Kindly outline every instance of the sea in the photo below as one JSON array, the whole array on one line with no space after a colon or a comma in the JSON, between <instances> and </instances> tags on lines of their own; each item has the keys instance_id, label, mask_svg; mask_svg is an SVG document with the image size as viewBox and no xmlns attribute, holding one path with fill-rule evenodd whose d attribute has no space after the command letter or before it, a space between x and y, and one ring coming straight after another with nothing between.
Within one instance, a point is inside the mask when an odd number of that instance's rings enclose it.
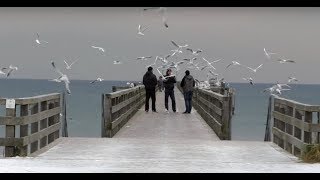
<instances>
[{"instance_id":1,"label":"sea","mask_svg":"<svg viewBox=\"0 0 320 180\"><path fill-rule=\"evenodd\" d=\"M69 137L101 137L101 98L102 94L112 92L112 86L126 86L127 81L104 81L92 84L87 80L72 80L70 87L72 94L67 96L67 119L68 133ZM247 83L230 83L230 86L236 90L235 103L235 113L232 119L232 140L255 141L263 141L266 127L268 100L269 94L263 93L263 89L273 86L270 84L257 84L251 85ZM64 84L53 82L46 80L24 79L0 79L0 98L18 98L34 96L52 93L60 93L64 91ZM308 104L316 105L320 104L320 85L302 84L290 84L292 90L288 91L283 91L282 97L291 99L300 102ZM0 125L0 137L5 137L5 127ZM5 116L4 108L2 107L0 111L0 116ZM179 93L176 88L176 93Z\"/></svg>"}]
</instances>

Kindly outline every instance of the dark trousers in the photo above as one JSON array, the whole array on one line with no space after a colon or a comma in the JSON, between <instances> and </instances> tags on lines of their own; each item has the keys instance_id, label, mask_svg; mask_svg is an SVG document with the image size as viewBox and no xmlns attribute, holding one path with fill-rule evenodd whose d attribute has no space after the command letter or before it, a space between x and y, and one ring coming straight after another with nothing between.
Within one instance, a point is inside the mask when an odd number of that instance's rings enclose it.
<instances>
[{"instance_id":1,"label":"dark trousers","mask_svg":"<svg viewBox=\"0 0 320 180\"><path fill-rule=\"evenodd\" d=\"M189 92L185 92L184 95L184 96L186 111L184 112L191 113L192 105L192 101L193 91L187 91Z\"/></svg>"},{"instance_id":2,"label":"dark trousers","mask_svg":"<svg viewBox=\"0 0 320 180\"><path fill-rule=\"evenodd\" d=\"M155 90L146 90L146 97L145 106L145 110L148 111L149 109L149 101L151 97L152 103L152 111L156 111L155 101L156 102Z\"/></svg>"},{"instance_id":3,"label":"dark trousers","mask_svg":"<svg viewBox=\"0 0 320 180\"><path fill-rule=\"evenodd\" d=\"M169 110L168 105L168 100L169 96L170 96L172 103L172 109L175 113L176 111L176 104L175 99L174 90L170 90L168 91L169 90L165 91L165 107L168 111Z\"/></svg>"}]
</instances>

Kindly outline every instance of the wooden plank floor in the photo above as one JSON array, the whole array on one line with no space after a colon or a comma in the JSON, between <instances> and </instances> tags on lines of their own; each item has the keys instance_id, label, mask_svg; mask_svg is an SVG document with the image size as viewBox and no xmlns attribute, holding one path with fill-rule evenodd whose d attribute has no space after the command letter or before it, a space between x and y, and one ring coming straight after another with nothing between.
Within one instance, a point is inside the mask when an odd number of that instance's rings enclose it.
<instances>
[{"instance_id":1,"label":"wooden plank floor","mask_svg":"<svg viewBox=\"0 0 320 180\"><path fill-rule=\"evenodd\" d=\"M127 138L150 139L158 138L163 139L189 139L206 140L219 141L219 138L217 136L196 111L192 110L191 114L181 114L184 112L185 108L183 96L179 90L175 90L175 95L177 110L175 114L171 108L171 100L169 97L169 113L165 112L164 97L164 92L158 92L156 98L156 108L159 113L155 113L151 111L151 99L150 102L150 111L145 113L144 109L144 105L130 120L113 138Z\"/></svg>"}]
</instances>

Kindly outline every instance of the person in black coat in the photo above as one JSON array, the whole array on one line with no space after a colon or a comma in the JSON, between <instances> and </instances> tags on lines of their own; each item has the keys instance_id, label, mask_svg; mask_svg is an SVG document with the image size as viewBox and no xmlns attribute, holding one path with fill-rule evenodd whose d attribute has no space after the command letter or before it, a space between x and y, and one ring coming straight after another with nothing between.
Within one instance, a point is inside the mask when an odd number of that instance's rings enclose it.
<instances>
[{"instance_id":1,"label":"person in black coat","mask_svg":"<svg viewBox=\"0 0 320 180\"><path fill-rule=\"evenodd\" d=\"M149 110L149 100L151 97L152 103L152 111L155 112L156 112L156 108L155 101L156 103L156 98L155 94L156 90L155 91L157 84L157 78L153 73L153 69L152 67L148 67L148 70L143 77L143 83L145 87L146 93L145 107L145 111L148 112Z\"/></svg>"},{"instance_id":2,"label":"person in black coat","mask_svg":"<svg viewBox=\"0 0 320 180\"><path fill-rule=\"evenodd\" d=\"M176 78L175 76L171 76L172 71L171 69L167 69L166 75L164 80L163 81L164 86L165 90L165 107L167 112L169 112L168 104L168 100L169 96L170 96L172 103L172 108L173 112L176 112L176 105L174 91L174 85L176 82Z\"/></svg>"}]
</instances>

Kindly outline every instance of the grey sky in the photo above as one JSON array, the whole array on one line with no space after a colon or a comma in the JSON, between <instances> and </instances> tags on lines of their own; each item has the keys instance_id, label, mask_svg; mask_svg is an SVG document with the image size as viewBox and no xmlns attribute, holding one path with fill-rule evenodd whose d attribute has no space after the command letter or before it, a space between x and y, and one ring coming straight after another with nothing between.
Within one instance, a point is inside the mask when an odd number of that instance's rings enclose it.
<instances>
[{"instance_id":1,"label":"grey sky","mask_svg":"<svg viewBox=\"0 0 320 180\"><path fill-rule=\"evenodd\" d=\"M190 47L203 49L203 53L198 56L213 59L222 58L223 60L215 65L218 73L224 73L226 79L231 82L243 82L242 77L252 76L256 82L265 82L286 81L288 76L296 76L303 83L320 83L318 76L320 64L319 57L320 7L180 7L168 7L168 30L164 27L159 16L154 12L148 12L140 17L141 8L133 7L72 7L39 7L35 8L21 7L0 7L0 14L0 52L1 66L17 65L20 69L10 78L25 78L46 79L57 78L50 65L51 58L65 72L63 60L67 57L79 60L68 73L70 79L83 79L90 80L95 79L99 76L106 80L141 80L146 70L144 66L152 62L141 62L134 60L140 56L148 56L167 55L174 46L169 42L173 40L179 44L187 43ZM297 64L280 64L274 61L268 61L263 52L263 48L279 53L279 57L295 60ZM264 62L263 68L255 74L240 67L231 67L228 71L224 72L225 66L234 60L254 68ZM50 43L45 47L38 47L35 42L37 31L41 38ZM145 32L145 36L141 37L137 35L138 24L150 27ZM91 45L104 47L107 52L106 56L101 56ZM196 78L205 78L205 75L200 75L199 71L190 71ZM193 57L188 52L184 52L178 59ZM125 63L121 65L113 65L113 60L119 60ZM179 78L185 73L181 72Z\"/></svg>"}]
</instances>

